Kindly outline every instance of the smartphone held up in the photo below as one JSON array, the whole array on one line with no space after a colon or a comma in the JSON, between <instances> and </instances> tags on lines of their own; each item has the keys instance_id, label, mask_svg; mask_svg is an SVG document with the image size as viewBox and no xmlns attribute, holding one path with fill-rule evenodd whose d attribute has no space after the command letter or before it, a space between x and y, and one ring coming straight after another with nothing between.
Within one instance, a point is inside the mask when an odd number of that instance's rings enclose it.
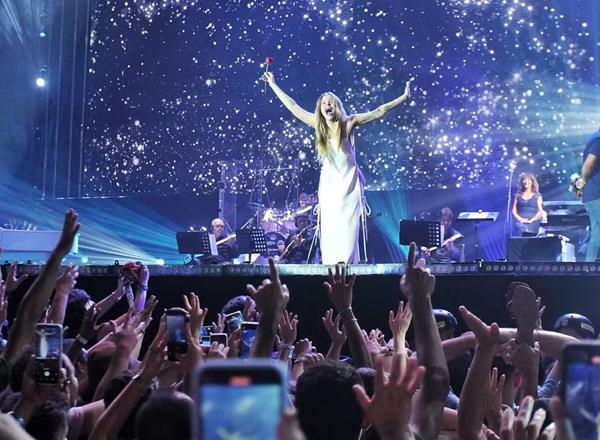
<instances>
[{"instance_id":1,"label":"smartphone held up","mask_svg":"<svg viewBox=\"0 0 600 440\"><path fill-rule=\"evenodd\" d=\"M573 429L574 436L578 440L596 440L600 438L600 345L597 341L567 345L563 351L562 366L563 375L561 383L561 396L566 410L566 414Z\"/></svg>"},{"instance_id":2,"label":"smartphone held up","mask_svg":"<svg viewBox=\"0 0 600 440\"><path fill-rule=\"evenodd\" d=\"M186 324L188 320L186 313L182 310L176 309L170 309L165 311L166 317L167 341L168 358L173 361L177 360L177 355L186 353L188 349L186 335Z\"/></svg>"},{"instance_id":3,"label":"smartphone held up","mask_svg":"<svg viewBox=\"0 0 600 440\"><path fill-rule=\"evenodd\" d=\"M60 379L60 371L62 364L61 358L63 342L62 325L58 324L43 324L41 323L36 325L35 330L35 379L37 383L52 384L58 384Z\"/></svg>"},{"instance_id":4,"label":"smartphone held up","mask_svg":"<svg viewBox=\"0 0 600 440\"><path fill-rule=\"evenodd\" d=\"M252 359L244 361L209 361L199 371L197 376L196 397L198 412L198 438L205 440L219 440L225 438L249 438L265 440L275 440L277 436L277 427L286 402L286 370L279 363L263 359Z\"/></svg>"}]
</instances>

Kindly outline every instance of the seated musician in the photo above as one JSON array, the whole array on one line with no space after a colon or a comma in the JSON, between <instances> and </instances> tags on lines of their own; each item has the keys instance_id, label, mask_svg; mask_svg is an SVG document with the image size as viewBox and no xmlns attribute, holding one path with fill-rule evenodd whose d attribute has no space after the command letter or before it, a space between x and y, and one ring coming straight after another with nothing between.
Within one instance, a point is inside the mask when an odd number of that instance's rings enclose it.
<instances>
[{"instance_id":1,"label":"seated musician","mask_svg":"<svg viewBox=\"0 0 600 440\"><path fill-rule=\"evenodd\" d=\"M519 190L515 196L513 203L512 212L515 221L515 225L518 235L525 237L529 236L534 237L538 235L541 223L546 214L543 208L543 201L542 196L539 191L539 186L537 180L533 174L529 173L524 173L520 175L519 184Z\"/></svg>"},{"instance_id":2,"label":"seated musician","mask_svg":"<svg viewBox=\"0 0 600 440\"><path fill-rule=\"evenodd\" d=\"M312 200L309 194L305 193L300 193L298 201L299 209L307 208L308 207L313 205Z\"/></svg>"},{"instance_id":3,"label":"seated musician","mask_svg":"<svg viewBox=\"0 0 600 440\"><path fill-rule=\"evenodd\" d=\"M210 264L229 263L240 254L237 246L235 242L236 240L235 235L229 235L225 234L225 223L223 219L219 218L214 218L211 223L211 232L215 237L217 244L218 255L205 255L200 259L203 264Z\"/></svg>"},{"instance_id":4,"label":"seated musician","mask_svg":"<svg viewBox=\"0 0 600 440\"><path fill-rule=\"evenodd\" d=\"M288 237L285 251L282 255L280 261L283 263L296 264L302 264L306 263L314 235L314 228L311 228L308 214L295 215L294 223L295 221L296 230Z\"/></svg>"},{"instance_id":5,"label":"seated musician","mask_svg":"<svg viewBox=\"0 0 600 440\"><path fill-rule=\"evenodd\" d=\"M463 238L462 234L452 227L454 216L452 211L449 207L445 207L440 211L439 220L444 228L444 234L441 247L425 249L422 248L421 257L425 259L428 263L443 263L460 262L463 256L462 245L458 245L458 241Z\"/></svg>"}]
</instances>

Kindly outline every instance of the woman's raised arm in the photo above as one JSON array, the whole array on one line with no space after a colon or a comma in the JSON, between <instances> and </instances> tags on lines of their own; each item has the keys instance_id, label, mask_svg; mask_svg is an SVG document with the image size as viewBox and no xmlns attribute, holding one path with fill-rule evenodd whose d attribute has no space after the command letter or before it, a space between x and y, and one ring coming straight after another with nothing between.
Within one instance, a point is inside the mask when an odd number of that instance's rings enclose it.
<instances>
[{"instance_id":1,"label":"woman's raised arm","mask_svg":"<svg viewBox=\"0 0 600 440\"><path fill-rule=\"evenodd\" d=\"M368 112L362 113L354 114L349 117L349 123L348 132L351 132L356 126L365 124L381 118L387 113L410 98L410 92L411 82L407 80L405 87L404 93L399 97L380 106L376 109Z\"/></svg>"},{"instance_id":2,"label":"woman's raised arm","mask_svg":"<svg viewBox=\"0 0 600 440\"><path fill-rule=\"evenodd\" d=\"M307 111L301 107L275 83L274 75L270 72L264 72L261 78L263 81L267 82L276 95L287 109L297 118L306 124L314 128L316 125L314 114Z\"/></svg>"}]
</instances>

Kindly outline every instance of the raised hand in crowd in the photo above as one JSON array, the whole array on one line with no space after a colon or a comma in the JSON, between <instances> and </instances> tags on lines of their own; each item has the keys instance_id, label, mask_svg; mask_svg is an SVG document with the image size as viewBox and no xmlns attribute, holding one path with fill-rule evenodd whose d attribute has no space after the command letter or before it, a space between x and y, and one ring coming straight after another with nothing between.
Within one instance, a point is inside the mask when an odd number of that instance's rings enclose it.
<instances>
[{"instance_id":1,"label":"raised hand in crowd","mask_svg":"<svg viewBox=\"0 0 600 440\"><path fill-rule=\"evenodd\" d=\"M483 422L486 392L490 389L490 371L494 355L500 336L497 324L487 325L462 305L459 310L466 324L474 334L476 339L475 353L462 390L458 412L458 436L465 440L480 438Z\"/></svg>"},{"instance_id":2,"label":"raised hand in crowd","mask_svg":"<svg viewBox=\"0 0 600 440\"><path fill-rule=\"evenodd\" d=\"M219 343L215 342L214 341L211 345L207 354L207 358L222 359L226 359L228 356L229 351L229 347Z\"/></svg>"},{"instance_id":3,"label":"raised hand in crowd","mask_svg":"<svg viewBox=\"0 0 600 440\"><path fill-rule=\"evenodd\" d=\"M255 299L257 308L260 312L260 318L255 340L252 349L252 355L255 357L271 357L278 325L281 314L285 309L289 300L289 292L287 286L281 282L274 260L269 257L270 278L264 280L258 288L248 285L247 290Z\"/></svg>"},{"instance_id":4,"label":"raised hand in crowd","mask_svg":"<svg viewBox=\"0 0 600 440\"><path fill-rule=\"evenodd\" d=\"M114 348L109 364L108 368L97 387L94 394L94 401L102 398L105 389L113 378L129 368L129 360L140 339L143 334L143 323L139 323L134 320L132 316L132 312L130 309L122 326L117 326L112 320L110 323L113 328L113 331L107 340L113 344Z\"/></svg>"},{"instance_id":5,"label":"raised hand in crowd","mask_svg":"<svg viewBox=\"0 0 600 440\"><path fill-rule=\"evenodd\" d=\"M280 340L278 345L279 359L286 362L297 338L298 316L284 310L281 317L278 327L278 333Z\"/></svg>"},{"instance_id":6,"label":"raised hand in crowd","mask_svg":"<svg viewBox=\"0 0 600 440\"><path fill-rule=\"evenodd\" d=\"M0 282L0 326L2 326L6 320L7 319L8 307L8 300L6 284L2 282Z\"/></svg>"},{"instance_id":7,"label":"raised hand in crowd","mask_svg":"<svg viewBox=\"0 0 600 440\"><path fill-rule=\"evenodd\" d=\"M502 413L500 431L496 433L489 428L485 433L487 440L548 440L556 438L558 440L566 440L566 438L557 434L556 424L552 423L542 430L543 424L547 415L546 410L540 408L533 413L534 399L530 396L526 396L520 402L518 414L515 416L512 408L506 407Z\"/></svg>"},{"instance_id":8,"label":"raised hand in crowd","mask_svg":"<svg viewBox=\"0 0 600 440\"><path fill-rule=\"evenodd\" d=\"M271 313L274 311L283 311L289 300L289 291L286 285L281 283L278 271L274 261L271 257L269 260L270 278L263 280L262 284L257 288L251 285L247 285L247 289L251 297L255 299L256 307L263 313Z\"/></svg>"},{"instance_id":9,"label":"raised hand in crowd","mask_svg":"<svg viewBox=\"0 0 600 440\"><path fill-rule=\"evenodd\" d=\"M18 289L20 286L29 276L28 274L24 274L20 276L17 276L18 267L16 262L14 262L8 266L5 282L7 291L9 295Z\"/></svg>"},{"instance_id":10,"label":"raised hand in crowd","mask_svg":"<svg viewBox=\"0 0 600 440\"><path fill-rule=\"evenodd\" d=\"M312 342L307 337L296 342L294 350L296 357L296 361L293 366L292 373L292 377L295 381L304 371L304 360L307 355L313 353L313 347Z\"/></svg>"},{"instance_id":11,"label":"raised hand in crowd","mask_svg":"<svg viewBox=\"0 0 600 440\"><path fill-rule=\"evenodd\" d=\"M153 312L159 302L154 295L150 295L146 300L143 310L138 314L131 318L138 324L143 323L144 330L149 326L153 318L152 317Z\"/></svg>"},{"instance_id":12,"label":"raised hand in crowd","mask_svg":"<svg viewBox=\"0 0 600 440\"><path fill-rule=\"evenodd\" d=\"M338 313L334 321L332 318L333 314L333 309L328 309L325 314L321 319L331 341L330 347L326 356L327 359L333 361L339 361L341 355L341 351L347 339L347 335L346 328L341 323L341 315Z\"/></svg>"},{"instance_id":13,"label":"raised hand in crowd","mask_svg":"<svg viewBox=\"0 0 600 440\"><path fill-rule=\"evenodd\" d=\"M96 337L99 327L96 322L99 318L99 314L96 306L93 305L87 309L84 315L80 329L75 339L67 351L67 355L72 362L76 362L81 354L81 350L87 345L87 343Z\"/></svg>"},{"instance_id":14,"label":"raised hand in crowd","mask_svg":"<svg viewBox=\"0 0 600 440\"><path fill-rule=\"evenodd\" d=\"M24 296L18 308L15 321L12 325L5 350L0 358L0 362L6 361L10 366L25 346L32 340L35 326L48 304L59 273L61 261L71 250L75 237L79 230L78 216L72 209L65 213L62 232L58 243L50 255L44 267ZM0 389L5 386L5 379L0 378Z\"/></svg>"},{"instance_id":15,"label":"raised hand in crowd","mask_svg":"<svg viewBox=\"0 0 600 440\"><path fill-rule=\"evenodd\" d=\"M200 301L198 297L195 293L191 292L186 297L184 294L183 299L184 307L190 318L190 326L192 333L197 340L199 340L201 328L208 313L208 308L201 308Z\"/></svg>"},{"instance_id":16,"label":"raised hand in crowd","mask_svg":"<svg viewBox=\"0 0 600 440\"><path fill-rule=\"evenodd\" d=\"M500 432L500 427L503 408L503 392L506 379L506 375L504 374L499 375L498 368L494 367L491 374L490 381L490 385L486 394L484 408L484 418L487 423L487 426L495 432Z\"/></svg>"},{"instance_id":17,"label":"raised hand in crowd","mask_svg":"<svg viewBox=\"0 0 600 440\"><path fill-rule=\"evenodd\" d=\"M241 340L241 329L239 328L229 334L228 343L228 349L229 347L228 356L230 358L235 358L239 357L240 348Z\"/></svg>"},{"instance_id":18,"label":"raised hand in crowd","mask_svg":"<svg viewBox=\"0 0 600 440\"><path fill-rule=\"evenodd\" d=\"M324 283L325 288L329 298L341 319L342 324L346 330L350 352L353 359L354 366L357 368L364 367L371 367L372 363L367 346L363 337L361 329L352 309L353 289L356 279L356 275L352 275L347 280L346 265L342 263L335 265L335 272L329 269L329 274L328 281Z\"/></svg>"},{"instance_id":19,"label":"raised hand in crowd","mask_svg":"<svg viewBox=\"0 0 600 440\"><path fill-rule=\"evenodd\" d=\"M373 329L368 333L364 330L362 330L362 334L370 356L373 363L376 358L382 355L384 351L387 351L387 348L381 332L379 329Z\"/></svg>"},{"instance_id":20,"label":"raised hand in crowd","mask_svg":"<svg viewBox=\"0 0 600 440\"><path fill-rule=\"evenodd\" d=\"M212 325L212 329L214 333L223 333L225 330L225 315L222 313L218 313L217 316L217 320L216 324L213 320Z\"/></svg>"},{"instance_id":21,"label":"raised hand in crowd","mask_svg":"<svg viewBox=\"0 0 600 440\"><path fill-rule=\"evenodd\" d=\"M257 322L259 319L259 314L257 308L257 304L251 295L248 295L246 298L243 311L242 310L243 320L251 322Z\"/></svg>"},{"instance_id":22,"label":"raised hand in crowd","mask_svg":"<svg viewBox=\"0 0 600 440\"><path fill-rule=\"evenodd\" d=\"M68 400L64 391L67 380L67 373L65 369L61 369L59 376L59 380L57 384L41 384L36 382L35 377L36 362L34 357L32 356L29 361L22 379L21 394L19 399L11 412L14 417L24 426L35 416L39 409L43 409L43 404L50 398L61 394L63 399ZM66 431L67 427L65 425L62 432L47 432L48 435L57 435L53 438L65 438L67 433ZM46 427L49 431L52 427Z\"/></svg>"},{"instance_id":23,"label":"raised hand in crowd","mask_svg":"<svg viewBox=\"0 0 600 440\"><path fill-rule=\"evenodd\" d=\"M556 440L576 440L574 436L573 429L570 421L567 417L563 402L559 396L554 396L550 401L550 411L552 415L553 421L556 427ZM549 434L546 438L550 439L552 438Z\"/></svg>"},{"instance_id":24,"label":"raised hand in crowd","mask_svg":"<svg viewBox=\"0 0 600 440\"><path fill-rule=\"evenodd\" d=\"M299 360L298 358L296 362L303 363L304 370L322 364L325 360L325 356L321 353L306 353Z\"/></svg>"},{"instance_id":25,"label":"raised hand in crowd","mask_svg":"<svg viewBox=\"0 0 600 440\"><path fill-rule=\"evenodd\" d=\"M166 364L165 358L167 345L166 328L166 321L163 317L156 335L152 343L149 347L144 357L139 373L130 381L99 418L94 426L92 433L89 438L91 440L100 440L117 438L117 434L146 391L148 387Z\"/></svg>"},{"instance_id":26,"label":"raised hand in crowd","mask_svg":"<svg viewBox=\"0 0 600 440\"><path fill-rule=\"evenodd\" d=\"M407 302L400 301L398 307L397 312L391 311L389 312L388 323L393 336L394 346L394 351L398 353L406 349L406 336L412 320L412 312L409 303Z\"/></svg>"},{"instance_id":27,"label":"raised hand in crowd","mask_svg":"<svg viewBox=\"0 0 600 440\"><path fill-rule=\"evenodd\" d=\"M412 312L409 303L407 302L400 301L398 307L396 314L391 310L389 313L388 322L393 338L393 349L395 354L399 354L406 355L407 351L406 342L406 336L412 320ZM405 360L407 356L401 356L401 361Z\"/></svg>"},{"instance_id":28,"label":"raised hand in crowd","mask_svg":"<svg viewBox=\"0 0 600 440\"><path fill-rule=\"evenodd\" d=\"M63 325L69 294L75 286L79 275L79 266L69 265L56 280L55 291L47 318L47 322L59 324Z\"/></svg>"},{"instance_id":29,"label":"raised hand in crowd","mask_svg":"<svg viewBox=\"0 0 600 440\"><path fill-rule=\"evenodd\" d=\"M114 305L120 301L130 287L131 283L125 276L119 275L117 278L117 286L115 290L110 294L100 301L96 303L96 309L98 313L98 319L102 318Z\"/></svg>"},{"instance_id":30,"label":"raised hand in crowd","mask_svg":"<svg viewBox=\"0 0 600 440\"><path fill-rule=\"evenodd\" d=\"M401 290L410 301L417 298L427 297L431 297L435 288L435 277L426 269L420 265L417 265L415 261L416 247L416 243L411 243L407 259L407 268L406 272L401 278L400 286Z\"/></svg>"},{"instance_id":31,"label":"raised hand in crowd","mask_svg":"<svg viewBox=\"0 0 600 440\"><path fill-rule=\"evenodd\" d=\"M184 375L184 385L185 390L190 396L194 395L192 387L194 382L193 378L193 374L198 366L202 364L204 358L204 354L199 340L193 333L191 323L191 321L186 323L185 330L187 346L187 350L185 354L180 355L178 361L180 370ZM208 358L226 358L228 350L223 344L217 344L215 341L211 346L207 355Z\"/></svg>"},{"instance_id":32,"label":"raised hand in crowd","mask_svg":"<svg viewBox=\"0 0 600 440\"><path fill-rule=\"evenodd\" d=\"M418 361L426 370L421 390L416 394L411 420L411 429L424 439L435 439L438 434L442 420L444 404L449 390L449 374L436 322L433 313L431 297L435 287L435 277L428 271L415 265L416 243L411 243L408 254L406 274L401 278L400 287L409 300L410 307L413 315L412 320L414 330L416 350L418 354Z\"/></svg>"},{"instance_id":33,"label":"raised hand in crowd","mask_svg":"<svg viewBox=\"0 0 600 440\"><path fill-rule=\"evenodd\" d=\"M419 387L425 374L425 368L417 365L416 359L402 360L402 354L393 356L391 370L389 377L384 371L382 358L378 358L375 363L376 369L374 392L373 397L369 397L363 386L359 385L354 385L353 389L365 414L365 419L373 424L382 440L406 440L414 438L409 426L412 409L413 396Z\"/></svg>"},{"instance_id":34,"label":"raised hand in crowd","mask_svg":"<svg viewBox=\"0 0 600 440\"><path fill-rule=\"evenodd\" d=\"M68 265L60 276L57 278L55 288L55 293L67 294L75 287L76 283L79 273L79 267L72 265Z\"/></svg>"},{"instance_id":35,"label":"raised hand in crowd","mask_svg":"<svg viewBox=\"0 0 600 440\"><path fill-rule=\"evenodd\" d=\"M329 299L335 307L337 312L340 313L352 310L353 289L356 279L356 274L352 275L347 279L347 269L346 265L342 263L335 264L335 272L329 269L329 277L328 281L324 283Z\"/></svg>"},{"instance_id":36,"label":"raised hand in crowd","mask_svg":"<svg viewBox=\"0 0 600 440\"><path fill-rule=\"evenodd\" d=\"M536 344L532 347L518 339L512 339L505 348L507 361L514 366L521 375L522 379L522 395L537 396L537 391L538 377L540 357L539 344Z\"/></svg>"},{"instance_id":37,"label":"raised hand in crowd","mask_svg":"<svg viewBox=\"0 0 600 440\"><path fill-rule=\"evenodd\" d=\"M148 290L148 286L150 275L148 267L142 263L139 263L139 269L133 272L137 286L137 290L136 295L134 301L134 311L136 314L141 312L146 302L146 297Z\"/></svg>"}]
</instances>

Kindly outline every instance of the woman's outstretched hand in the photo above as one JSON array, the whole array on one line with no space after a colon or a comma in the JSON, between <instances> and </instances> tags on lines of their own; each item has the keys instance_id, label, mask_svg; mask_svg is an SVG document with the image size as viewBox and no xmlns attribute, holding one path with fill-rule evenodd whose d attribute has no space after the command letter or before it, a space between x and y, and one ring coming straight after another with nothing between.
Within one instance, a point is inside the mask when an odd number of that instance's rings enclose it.
<instances>
[{"instance_id":1,"label":"woman's outstretched hand","mask_svg":"<svg viewBox=\"0 0 600 440\"><path fill-rule=\"evenodd\" d=\"M261 80L264 81L271 86L272 85L276 82L275 81L274 76L272 72L264 72L262 76L261 75Z\"/></svg>"},{"instance_id":2,"label":"woman's outstretched hand","mask_svg":"<svg viewBox=\"0 0 600 440\"><path fill-rule=\"evenodd\" d=\"M410 80L406 82L405 86L404 95L406 99L410 99L411 95L411 84L412 80Z\"/></svg>"}]
</instances>

